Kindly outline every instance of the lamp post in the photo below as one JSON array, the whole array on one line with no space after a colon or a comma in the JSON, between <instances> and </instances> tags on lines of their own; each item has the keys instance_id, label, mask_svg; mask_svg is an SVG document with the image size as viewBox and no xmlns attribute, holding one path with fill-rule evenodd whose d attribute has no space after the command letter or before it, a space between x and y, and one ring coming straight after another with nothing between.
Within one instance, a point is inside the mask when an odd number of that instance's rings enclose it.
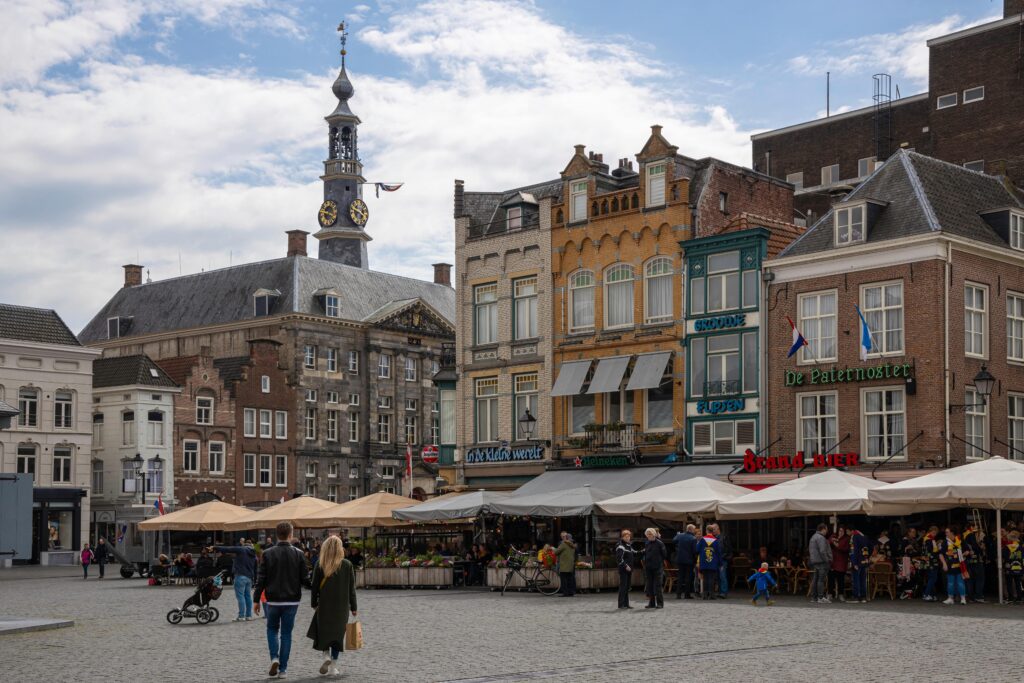
<instances>
[{"instance_id":1,"label":"lamp post","mask_svg":"<svg viewBox=\"0 0 1024 683\"><path fill-rule=\"evenodd\" d=\"M140 478L142 481L142 485L140 489L140 502L144 504L145 502L146 475L144 469L143 470L144 460L140 453L136 453L135 457L131 460L137 482Z\"/></svg>"},{"instance_id":2,"label":"lamp post","mask_svg":"<svg viewBox=\"0 0 1024 683\"><path fill-rule=\"evenodd\" d=\"M981 369L975 376L973 380L976 394L981 398L981 403L973 404L950 404L948 413L952 414L954 409L982 408L986 406L996 381L996 378L988 372L987 367L983 365Z\"/></svg>"},{"instance_id":3,"label":"lamp post","mask_svg":"<svg viewBox=\"0 0 1024 683\"><path fill-rule=\"evenodd\" d=\"M537 420L530 412L529 408L526 408L523 415L518 419L521 436L528 441L532 441L533 435L536 425Z\"/></svg>"}]
</instances>

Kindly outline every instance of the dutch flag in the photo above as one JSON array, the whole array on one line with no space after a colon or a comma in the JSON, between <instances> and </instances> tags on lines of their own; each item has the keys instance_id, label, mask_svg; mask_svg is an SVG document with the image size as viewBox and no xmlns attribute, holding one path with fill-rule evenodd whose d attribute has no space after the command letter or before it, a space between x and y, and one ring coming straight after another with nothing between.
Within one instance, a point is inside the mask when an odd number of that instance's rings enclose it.
<instances>
[{"instance_id":1,"label":"dutch flag","mask_svg":"<svg viewBox=\"0 0 1024 683\"><path fill-rule=\"evenodd\" d=\"M861 326L860 357L862 361L867 361L867 357L873 348L872 337L870 329L859 306L855 306L861 322Z\"/></svg>"},{"instance_id":2,"label":"dutch flag","mask_svg":"<svg viewBox=\"0 0 1024 683\"><path fill-rule=\"evenodd\" d=\"M165 514L165 510L162 501L162 493L158 498L158 499L154 501L153 505L159 515L161 516Z\"/></svg>"},{"instance_id":3,"label":"dutch flag","mask_svg":"<svg viewBox=\"0 0 1024 683\"><path fill-rule=\"evenodd\" d=\"M792 329L792 344L787 355L788 359L798 352L801 347L809 345L808 343L791 319L792 318L786 317Z\"/></svg>"}]
</instances>

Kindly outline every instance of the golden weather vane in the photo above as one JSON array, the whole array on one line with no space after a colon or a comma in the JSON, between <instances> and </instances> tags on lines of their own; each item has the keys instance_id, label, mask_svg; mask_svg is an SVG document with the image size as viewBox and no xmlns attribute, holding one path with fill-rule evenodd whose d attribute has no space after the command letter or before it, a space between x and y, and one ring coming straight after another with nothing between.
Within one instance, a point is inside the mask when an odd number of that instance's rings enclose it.
<instances>
[{"instance_id":1,"label":"golden weather vane","mask_svg":"<svg viewBox=\"0 0 1024 683\"><path fill-rule=\"evenodd\" d=\"M346 46L348 33L344 21L342 21L339 25L337 29L340 35L341 50L340 51L342 63L343 69L345 65L345 57L347 53Z\"/></svg>"}]
</instances>

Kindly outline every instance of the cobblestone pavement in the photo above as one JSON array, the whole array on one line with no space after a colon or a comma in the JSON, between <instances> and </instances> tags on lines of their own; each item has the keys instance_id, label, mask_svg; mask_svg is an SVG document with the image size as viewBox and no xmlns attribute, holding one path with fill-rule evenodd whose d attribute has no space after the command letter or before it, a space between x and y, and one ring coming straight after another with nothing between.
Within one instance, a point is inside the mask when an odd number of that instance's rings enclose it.
<instances>
[{"instance_id":1,"label":"cobblestone pavement","mask_svg":"<svg viewBox=\"0 0 1024 683\"><path fill-rule=\"evenodd\" d=\"M642 610L642 596L634 593L635 610L617 611L614 593L583 595L573 599L480 591L386 591L360 590L360 609L367 645L362 651L343 654L343 681L455 682L560 681L810 681L1021 681L1020 648L1024 607L984 605L967 606L880 601L866 605L812 605L800 598L782 597L775 607L753 607L739 592L723 602L667 600L665 610ZM20 569L0 571L0 616L71 617L76 626L59 630L0 636L0 680L7 681L242 681L264 681L268 663L263 622L231 623L236 604L230 586L216 604L223 614L216 624L170 626L163 616L191 593L184 587L148 587L139 579L80 580L66 570ZM306 603L299 609L289 674L291 680L316 680L319 661L304 635L312 612Z\"/></svg>"}]
</instances>

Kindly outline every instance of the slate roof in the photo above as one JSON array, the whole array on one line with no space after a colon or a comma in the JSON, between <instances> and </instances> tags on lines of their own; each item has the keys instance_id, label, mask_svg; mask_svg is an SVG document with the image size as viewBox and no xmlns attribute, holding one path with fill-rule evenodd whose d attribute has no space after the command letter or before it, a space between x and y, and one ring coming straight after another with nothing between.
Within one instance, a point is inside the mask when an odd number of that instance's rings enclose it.
<instances>
[{"instance_id":1,"label":"slate roof","mask_svg":"<svg viewBox=\"0 0 1024 683\"><path fill-rule=\"evenodd\" d=\"M981 218L980 212L1008 206L1023 207L1022 200L1005 186L1001 178L984 174L913 152L900 150L835 206L866 199L888 202L868 231L866 242L873 243L936 232L943 232L976 241L1006 247L1006 242ZM833 210L829 210L819 221L781 253L780 257L805 255L846 248L834 246Z\"/></svg>"},{"instance_id":2,"label":"slate roof","mask_svg":"<svg viewBox=\"0 0 1024 683\"><path fill-rule=\"evenodd\" d=\"M54 310L33 308L0 303L0 339L6 339L60 345L81 346L79 341Z\"/></svg>"},{"instance_id":3,"label":"slate roof","mask_svg":"<svg viewBox=\"0 0 1024 683\"><path fill-rule=\"evenodd\" d=\"M238 356L236 357L219 358L213 360L213 365L218 371L223 384L228 387L230 395L235 396L236 384L242 378L243 368L250 364L250 356Z\"/></svg>"},{"instance_id":4,"label":"slate roof","mask_svg":"<svg viewBox=\"0 0 1024 683\"><path fill-rule=\"evenodd\" d=\"M185 356L162 359L156 362L162 370L178 385L184 385L186 379L191 372L193 367L198 363L199 356Z\"/></svg>"},{"instance_id":5,"label":"slate roof","mask_svg":"<svg viewBox=\"0 0 1024 683\"><path fill-rule=\"evenodd\" d=\"M502 217L497 216L498 207L519 193L531 195L534 200L538 201L547 197L553 197L555 202L559 202L562 192L563 182L561 178L498 192L464 192L463 214L470 218L470 228L488 226L478 234L491 234L497 232L504 232L506 224Z\"/></svg>"},{"instance_id":6,"label":"slate roof","mask_svg":"<svg viewBox=\"0 0 1024 683\"><path fill-rule=\"evenodd\" d=\"M129 355L131 356L114 357L97 359L93 363L93 388L139 385L157 387L177 387L177 383L169 377L167 373L147 356L143 355Z\"/></svg>"},{"instance_id":7,"label":"slate roof","mask_svg":"<svg viewBox=\"0 0 1024 683\"><path fill-rule=\"evenodd\" d=\"M340 318L359 322L390 301L419 298L436 310L454 326L455 312L455 293L451 287L406 277L349 266L313 258L296 256L214 270L120 289L84 328L78 337L85 343L106 340L106 318L117 316L133 318L122 338L254 319L253 295L258 289L276 290L282 293L270 310L271 315L287 313L325 314L321 303L313 293L330 287L340 292Z\"/></svg>"},{"instance_id":8,"label":"slate roof","mask_svg":"<svg viewBox=\"0 0 1024 683\"><path fill-rule=\"evenodd\" d=\"M0 399L0 417L12 417L16 415L20 412L16 407L11 405L7 403Z\"/></svg>"}]
</instances>

